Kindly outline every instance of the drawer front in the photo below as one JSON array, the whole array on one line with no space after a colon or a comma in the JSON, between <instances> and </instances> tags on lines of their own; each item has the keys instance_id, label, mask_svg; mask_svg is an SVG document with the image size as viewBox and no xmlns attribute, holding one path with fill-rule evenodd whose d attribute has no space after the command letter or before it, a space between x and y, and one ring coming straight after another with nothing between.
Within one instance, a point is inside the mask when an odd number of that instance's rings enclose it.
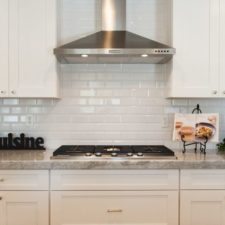
<instances>
[{"instance_id":1,"label":"drawer front","mask_svg":"<svg viewBox=\"0 0 225 225\"><path fill-rule=\"evenodd\" d=\"M166 170L130 171L123 171L125 170L117 171L106 171L98 170L92 171L64 170L52 170L51 173L51 189L54 190L169 190L178 189L179 176L179 172L176 170Z\"/></svg>"},{"instance_id":2,"label":"drawer front","mask_svg":"<svg viewBox=\"0 0 225 225\"><path fill-rule=\"evenodd\" d=\"M210 189L225 189L225 170L215 170L211 169L213 170L182 170L181 173L181 189L201 189L205 190Z\"/></svg>"},{"instance_id":3,"label":"drawer front","mask_svg":"<svg viewBox=\"0 0 225 225\"><path fill-rule=\"evenodd\" d=\"M159 224L168 225L178 225L178 191L144 191L140 192L130 191L101 191L103 192L95 191L53 191L51 194L51 220L53 225L65 225L69 224L78 225L83 224L92 225L100 224L104 225L109 224L114 224L153 225Z\"/></svg>"},{"instance_id":4,"label":"drawer front","mask_svg":"<svg viewBox=\"0 0 225 225\"><path fill-rule=\"evenodd\" d=\"M16 170L9 170L11 171L5 170L1 170L0 173L0 190L48 190L49 188L49 172L47 171L40 171L34 170L35 171L20 170L22 171Z\"/></svg>"}]
</instances>

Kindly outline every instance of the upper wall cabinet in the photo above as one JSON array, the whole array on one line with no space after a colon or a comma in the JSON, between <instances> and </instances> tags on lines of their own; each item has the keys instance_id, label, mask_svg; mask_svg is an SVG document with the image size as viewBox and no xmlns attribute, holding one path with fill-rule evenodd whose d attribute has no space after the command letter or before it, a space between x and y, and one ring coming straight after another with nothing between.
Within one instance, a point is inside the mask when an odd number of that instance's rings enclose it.
<instances>
[{"instance_id":1,"label":"upper wall cabinet","mask_svg":"<svg viewBox=\"0 0 225 225\"><path fill-rule=\"evenodd\" d=\"M0 52L0 97L58 97L57 70L56 61L53 53L53 49L56 45L56 24L57 20L56 15L56 0L0 0L0 23L1 27L0 44L1 51Z\"/></svg>"},{"instance_id":2,"label":"upper wall cabinet","mask_svg":"<svg viewBox=\"0 0 225 225\"><path fill-rule=\"evenodd\" d=\"M188 97L192 98L199 97L207 98L216 97L225 97L225 0L173 0L173 45L176 49L177 52L173 59L173 62L169 79L169 88L168 97Z\"/></svg>"}]
</instances>

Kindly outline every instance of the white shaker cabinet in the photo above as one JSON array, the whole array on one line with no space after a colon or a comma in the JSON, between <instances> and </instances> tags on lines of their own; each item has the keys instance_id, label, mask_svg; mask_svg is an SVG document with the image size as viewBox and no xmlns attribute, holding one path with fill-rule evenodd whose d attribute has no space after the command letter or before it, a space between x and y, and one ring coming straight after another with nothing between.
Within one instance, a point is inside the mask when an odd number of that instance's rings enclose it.
<instances>
[{"instance_id":1,"label":"white shaker cabinet","mask_svg":"<svg viewBox=\"0 0 225 225\"><path fill-rule=\"evenodd\" d=\"M181 191L180 195L181 199L180 208L181 206L180 216L181 220L180 225L225 225L225 190L190 190L192 191L189 190L185 191Z\"/></svg>"},{"instance_id":2,"label":"white shaker cabinet","mask_svg":"<svg viewBox=\"0 0 225 225\"><path fill-rule=\"evenodd\" d=\"M48 171L30 170L1 170L0 173L0 225L49 225L49 175Z\"/></svg>"},{"instance_id":3,"label":"white shaker cabinet","mask_svg":"<svg viewBox=\"0 0 225 225\"><path fill-rule=\"evenodd\" d=\"M56 45L56 25L57 19L56 0L0 0L1 33L0 42L1 49L0 58L0 77L1 81L0 88L0 97L58 97L57 70L57 65L55 57L53 53L53 49Z\"/></svg>"},{"instance_id":4,"label":"white shaker cabinet","mask_svg":"<svg viewBox=\"0 0 225 225\"><path fill-rule=\"evenodd\" d=\"M8 50L8 26L8 8L9 10L8 0L0 0L0 25L1 29L0 42L0 97L6 97L8 94Z\"/></svg>"},{"instance_id":5,"label":"white shaker cabinet","mask_svg":"<svg viewBox=\"0 0 225 225\"><path fill-rule=\"evenodd\" d=\"M181 170L180 177L180 225L225 225L225 170Z\"/></svg>"},{"instance_id":6,"label":"white shaker cabinet","mask_svg":"<svg viewBox=\"0 0 225 225\"><path fill-rule=\"evenodd\" d=\"M48 217L48 191L0 191L0 225L48 225L49 218Z\"/></svg>"},{"instance_id":7,"label":"white shaker cabinet","mask_svg":"<svg viewBox=\"0 0 225 225\"><path fill-rule=\"evenodd\" d=\"M178 189L179 175L177 170L165 170L129 171L108 171L94 170L88 171L60 170L62 171L54 170L51 173L51 225L81 225L79 224L88 225L124 224L143 225L178 225Z\"/></svg>"},{"instance_id":8,"label":"white shaker cabinet","mask_svg":"<svg viewBox=\"0 0 225 225\"><path fill-rule=\"evenodd\" d=\"M52 204L52 225L78 225L83 224L92 225L120 224L147 225L178 225L178 191L53 191L51 197L52 201L51 206Z\"/></svg>"},{"instance_id":9,"label":"white shaker cabinet","mask_svg":"<svg viewBox=\"0 0 225 225\"><path fill-rule=\"evenodd\" d=\"M220 53L221 46L225 49L225 36L224 32L225 22L224 18L225 16L220 14L220 10L224 11L225 4L225 0L173 0L173 45L176 49L176 53L173 59L170 77L169 78L168 97L204 97L208 98L215 97L224 97L225 93L223 93L225 88L220 86L222 80L225 80L225 73L220 70L224 70L224 66L220 65L220 61L224 56L224 51Z\"/></svg>"}]
</instances>

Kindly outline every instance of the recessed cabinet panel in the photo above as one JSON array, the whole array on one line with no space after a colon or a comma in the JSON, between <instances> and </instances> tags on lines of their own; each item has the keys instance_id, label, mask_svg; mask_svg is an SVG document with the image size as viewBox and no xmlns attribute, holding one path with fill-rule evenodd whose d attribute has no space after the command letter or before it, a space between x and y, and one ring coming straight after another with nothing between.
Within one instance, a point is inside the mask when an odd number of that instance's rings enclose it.
<instances>
[{"instance_id":1,"label":"recessed cabinet panel","mask_svg":"<svg viewBox=\"0 0 225 225\"><path fill-rule=\"evenodd\" d=\"M173 63L170 80L169 97L217 97L220 95L219 90L219 20L220 22L219 14L220 0L173 0L173 45L176 49L176 53L173 59Z\"/></svg>"},{"instance_id":2,"label":"recessed cabinet panel","mask_svg":"<svg viewBox=\"0 0 225 225\"><path fill-rule=\"evenodd\" d=\"M225 0L220 0L220 15L221 19L220 26L220 79L221 77L220 84L220 91L222 96L225 97Z\"/></svg>"},{"instance_id":3,"label":"recessed cabinet panel","mask_svg":"<svg viewBox=\"0 0 225 225\"><path fill-rule=\"evenodd\" d=\"M52 225L65 225L69 224L72 225L89 224L87 225L96 224L117 224L150 225L178 225L178 193L175 191L153 191L149 192L131 191L103 191L99 192L93 191L53 191L51 197L52 201L51 206L52 210L51 217Z\"/></svg>"},{"instance_id":4,"label":"recessed cabinet panel","mask_svg":"<svg viewBox=\"0 0 225 225\"><path fill-rule=\"evenodd\" d=\"M8 191L0 192L0 225L48 225L48 192L46 191L33 191L27 192L21 191L20 192Z\"/></svg>"},{"instance_id":5,"label":"recessed cabinet panel","mask_svg":"<svg viewBox=\"0 0 225 225\"><path fill-rule=\"evenodd\" d=\"M1 171L0 172L0 190L48 190L49 188L49 176L48 171L33 170L20 170L22 171L14 170L3 170Z\"/></svg>"},{"instance_id":6,"label":"recessed cabinet panel","mask_svg":"<svg viewBox=\"0 0 225 225\"><path fill-rule=\"evenodd\" d=\"M9 10L8 0L0 0L0 25L1 29L0 40L0 97L4 97L8 95L8 23L9 25L8 16L8 8Z\"/></svg>"},{"instance_id":7,"label":"recessed cabinet panel","mask_svg":"<svg viewBox=\"0 0 225 225\"><path fill-rule=\"evenodd\" d=\"M10 63L9 72L10 82L9 89L11 97L15 96L20 97L51 97L57 95L56 62L55 58L53 54L53 49L56 45L56 0L10 0L9 31L9 65Z\"/></svg>"},{"instance_id":8,"label":"recessed cabinet panel","mask_svg":"<svg viewBox=\"0 0 225 225\"><path fill-rule=\"evenodd\" d=\"M191 191L181 191L181 197L180 195L181 201L180 206L181 208L180 213L180 221L181 219L180 225L225 225L225 191L216 191L210 190L206 191L200 190L198 191L195 190Z\"/></svg>"},{"instance_id":9,"label":"recessed cabinet panel","mask_svg":"<svg viewBox=\"0 0 225 225\"><path fill-rule=\"evenodd\" d=\"M225 191L225 171L223 170L209 170L203 169L205 170L181 170L180 175L180 188L183 189L197 190L199 189L204 190L215 189L224 189Z\"/></svg>"},{"instance_id":10,"label":"recessed cabinet panel","mask_svg":"<svg viewBox=\"0 0 225 225\"><path fill-rule=\"evenodd\" d=\"M143 171L127 170L110 171L98 170L85 171L69 170L52 170L51 173L51 190L177 190L179 186L179 181L178 177L179 175L177 170L147 170Z\"/></svg>"}]
</instances>

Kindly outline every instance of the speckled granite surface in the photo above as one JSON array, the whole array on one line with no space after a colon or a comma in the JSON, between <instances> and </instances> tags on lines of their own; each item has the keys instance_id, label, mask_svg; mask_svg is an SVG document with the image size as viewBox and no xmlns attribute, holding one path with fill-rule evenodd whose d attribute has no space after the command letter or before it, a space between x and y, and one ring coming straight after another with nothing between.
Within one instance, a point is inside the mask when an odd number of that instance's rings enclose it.
<instances>
[{"instance_id":1,"label":"speckled granite surface","mask_svg":"<svg viewBox=\"0 0 225 225\"><path fill-rule=\"evenodd\" d=\"M136 160L122 160L118 159L98 160L50 160L51 151L42 152L40 151L0 151L0 169L5 169L9 170L18 169L32 169L36 170L53 169L107 169L225 169L225 154L218 154L214 151L211 151L205 155L198 153L196 154L191 151L185 154L182 154L181 151L176 151L177 159L170 159L146 160L142 159Z\"/></svg>"}]
</instances>

